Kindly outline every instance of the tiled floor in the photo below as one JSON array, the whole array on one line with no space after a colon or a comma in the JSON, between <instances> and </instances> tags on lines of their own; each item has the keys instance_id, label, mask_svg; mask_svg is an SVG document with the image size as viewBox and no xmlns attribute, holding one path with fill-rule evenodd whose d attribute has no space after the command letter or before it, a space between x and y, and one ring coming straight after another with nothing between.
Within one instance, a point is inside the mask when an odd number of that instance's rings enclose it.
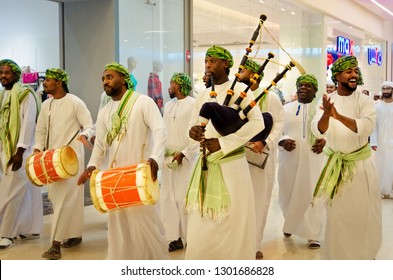
<instances>
[{"instance_id":1,"label":"tiled floor","mask_svg":"<svg viewBox=\"0 0 393 280\"><path fill-rule=\"evenodd\" d=\"M317 260L321 259L321 250L323 250L323 242L320 250L308 250L305 240L296 237L286 238L282 235L282 229L283 219L277 201L277 187L275 187L273 193L272 202L265 231L265 235L262 245L265 260ZM63 260L102 260L106 258L107 242L106 215L100 213L91 205L85 207L85 221L83 237L83 241L81 245L73 248L62 250ZM0 259L5 260L41 260L41 254L50 246L50 223L51 215L44 216L44 231L40 239L25 241L18 241L15 246L7 250L0 252ZM383 242L382 247L377 257L377 260L393 260L393 199L386 199L382 201L383 209ZM170 253L169 255L172 260L180 260L184 259L184 249ZM89 204L89 198L87 192L87 204Z\"/></svg>"}]
</instances>

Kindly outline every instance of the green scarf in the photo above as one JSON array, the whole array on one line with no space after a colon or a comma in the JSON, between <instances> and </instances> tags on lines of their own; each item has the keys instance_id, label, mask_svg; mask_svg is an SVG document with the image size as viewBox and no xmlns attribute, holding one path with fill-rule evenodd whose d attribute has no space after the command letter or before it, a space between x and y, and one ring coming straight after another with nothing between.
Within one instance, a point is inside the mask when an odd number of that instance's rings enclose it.
<instances>
[{"instance_id":1,"label":"green scarf","mask_svg":"<svg viewBox=\"0 0 393 280\"><path fill-rule=\"evenodd\" d=\"M111 116L112 125L111 129L106 135L106 143L110 146L115 138L119 134L122 129L125 129L128 121L128 118L137 99L140 95L132 90L127 90L123 96L121 100L118 108L116 112Z\"/></svg>"},{"instance_id":2,"label":"green scarf","mask_svg":"<svg viewBox=\"0 0 393 280\"><path fill-rule=\"evenodd\" d=\"M0 112L0 138L3 144L4 151L6 158L7 164L11 158L16 152L16 148L19 137L21 121L20 116L20 106L27 98L30 92L34 97L36 102L37 110L36 119L37 119L40 108L41 103L32 88L17 82L13 86L3 103L4 94L5 90L0 92L0 106L2 106Z\"/></svg>"},{"instance_id":3,"label":"green scarf","mask_svg":"<svg viewBox=\"0 0 393 280\"><path fill-rule=\"evenodd\" d=\"M371 155L371 149L368 143L352 153L346 154L341 153L332 151L330 148L326 147L324 148L324 152L329 156L328 160L319 178L313 195L314 199L324 196L329 205L331 203L334 197L334 196L340 192L344 184L352 180L353 176L353 171L356 165L356 162L362 160L369 158Z\"/></svg>"},{"instance_id":4,"label":"green scarf","mask_svg":"<svg viewBox=\"0 0 393 280\"><path fill-rule=\"evenodd\" d=\"M202 171L202 154L200 154L197 162L189 185L185 203L186 208L186 212L198 210L200 217L207 216L217 222L222 222L229 213L230 203L230 197L221 170L221 164L246 156L245 155L243 146L226 155L219 151L207 156L208 171Z\"/></svg>"},{"instance_id":5,"label":"green scarf","mask_svg":"<svg viewBox=\"0 0 393 280\"><path fill-rule=\"evenodd\" d=\"M170 149L166 148L165 151L165 152L164 156L167 157L171 157L173 158L177 152L177 151ZM176 170L179 166L178 162L175 160L174 162L170 162L166 163L167 167L170 169Z\"/></svg>"}]
</instances>

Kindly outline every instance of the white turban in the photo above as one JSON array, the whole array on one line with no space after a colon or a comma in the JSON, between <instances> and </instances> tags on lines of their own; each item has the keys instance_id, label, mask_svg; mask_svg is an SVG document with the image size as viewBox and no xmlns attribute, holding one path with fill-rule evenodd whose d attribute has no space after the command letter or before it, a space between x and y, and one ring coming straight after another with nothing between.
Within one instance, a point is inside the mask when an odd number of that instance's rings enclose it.
<instances>
[{"instance_id":1,"label":"white turban","mask_svg":"<svg viewBox=\"0 0 393 280\"><path fill-rule=\"evenodd\" d=\"M387 86L393 88L393 82L391 81L384 81L381 86L381 88L385 86Z\"/></svg>"},{"instance_id":2,"label":"white turban","mask_svg":"<svg viewBox=\"0 0 393 280\"><path fill-rule=\"evenodd\" d=\"M335 85L331 78L328 78L326 84L329 85Z\"/></svg>"}]
</instances>

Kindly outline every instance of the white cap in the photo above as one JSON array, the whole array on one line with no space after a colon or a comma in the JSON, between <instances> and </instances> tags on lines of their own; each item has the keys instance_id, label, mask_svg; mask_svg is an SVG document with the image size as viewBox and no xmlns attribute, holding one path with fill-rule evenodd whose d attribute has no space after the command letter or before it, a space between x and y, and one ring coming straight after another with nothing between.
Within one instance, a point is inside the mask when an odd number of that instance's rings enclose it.
<instances>
[{"instance_id":1,"label":"white cap","mask_svg":"<svg viewBox=\"0 0 393 280\"><path fill-rule=\"evenodd\" d=\"M327 85L335 85L331 78L327 78L326 86Z\"/></svg>"},{"instance_id":2,"label":"white cap","mask_svg":"<svg viewBox=\"0 0 393 280\"><path fill-rule=\"evenodd\" d=\"M391 81L384 81L381 86L381 88L385 86L387 86L393 88L393 82Z\"/></svg>"}]
</instances>

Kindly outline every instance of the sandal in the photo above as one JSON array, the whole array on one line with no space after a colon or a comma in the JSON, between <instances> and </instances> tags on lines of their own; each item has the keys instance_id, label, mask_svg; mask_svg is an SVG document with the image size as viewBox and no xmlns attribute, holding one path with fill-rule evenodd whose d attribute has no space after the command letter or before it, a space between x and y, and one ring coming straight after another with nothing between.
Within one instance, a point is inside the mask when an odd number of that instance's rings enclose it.
<instances>
[{"instance_id":1,"label":"sandal","mask_svg":"<svg viewBox=\"0 0 393 280\"><path fill-rule=\"evenodd\" d=\"M390 195L388 194L382 194L381 197L383 199L389 199L390 197Z\"/></svg>"},{"instance_id":2,"label":"sandal","mask_svg":"<svg viewBox=\"0 0 393 280\"><path fill-rule=\"evenodd\" d=\"M180 238L177 240L173 241L169 243L168 251L171 252L178 250L183 249L184 246L183 245L181 238Z\"/></svg>"},{"instance_id":3,"label":"sandal","mask_svg":"<svg viewBox=\"0 0 393 280\"><path fill-rule=\"evenodd\" d=\"M317 240L308 240L308 247L311 249L319 249L320 247L320 242Z\"/></svg>"},{"instance_id":4,"label":"sandal","mask_svg":"<svg viewBox=\"0 0 393 280\"><path fill-rule=\"evenodd\" d=\"M69 248L79 245L82 241L82 237L78 237L76 238L70 238L64 241L61 245L62 248Z\"/></svg>"},{"instance_id":5,"label":"sandal","mask_svg":"<svg viewBox=\"0 0 393 280\"><path fill-rule=\"evenodd\" d=\"M57 260L61 258L61 249L52 246L49 250L44 253L43 253L42 257L48 259L53 260Z\"/></svg>"}]
</instances>

